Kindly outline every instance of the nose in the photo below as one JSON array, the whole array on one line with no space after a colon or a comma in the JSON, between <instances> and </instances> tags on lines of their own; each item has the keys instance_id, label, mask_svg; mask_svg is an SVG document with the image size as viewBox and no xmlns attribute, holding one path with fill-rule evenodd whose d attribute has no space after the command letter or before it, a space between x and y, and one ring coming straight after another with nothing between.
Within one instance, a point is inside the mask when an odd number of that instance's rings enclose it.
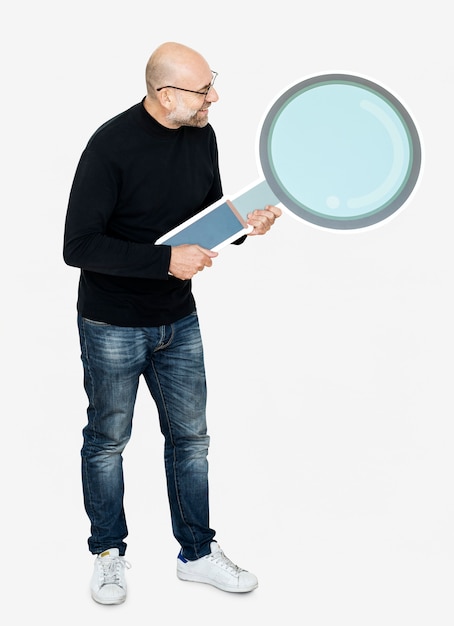
<instances>
[{"instance_id":1,"label":"nose","mask_svg":"<svg viewBox=\"0 0 454 626\"><path fill-rule=\"evenodd\" d=\"M205 98L207 100L205 101L213 102L217 102L219 99L218 93L217 92L213 85L209 90Z\"/></svg>"}]
</instances>

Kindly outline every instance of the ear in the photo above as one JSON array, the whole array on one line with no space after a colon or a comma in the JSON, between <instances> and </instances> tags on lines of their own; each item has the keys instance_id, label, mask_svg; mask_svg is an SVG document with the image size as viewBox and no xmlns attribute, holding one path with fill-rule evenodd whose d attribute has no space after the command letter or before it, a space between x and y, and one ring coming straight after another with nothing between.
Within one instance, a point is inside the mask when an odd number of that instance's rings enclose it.
<instances>
[{"instance_id":1,"label":"ear","mask_svg":"<svg viewBox=\"0 0 454 626\"><path fill-rule=\"evenodd\" d=\"M172 109L173 107L174 98L172 93L170 89L164 88L158 92L158 100L161 106L167 109Z\"/></svg>"}]
</instances>

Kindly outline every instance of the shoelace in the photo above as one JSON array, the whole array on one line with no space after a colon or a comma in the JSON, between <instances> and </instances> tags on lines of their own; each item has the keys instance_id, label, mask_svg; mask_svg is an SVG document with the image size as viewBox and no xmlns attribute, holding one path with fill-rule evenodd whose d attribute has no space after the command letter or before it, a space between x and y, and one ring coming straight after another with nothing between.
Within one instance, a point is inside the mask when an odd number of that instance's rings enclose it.
<instances>
[{"instance_id":1,"label":"shoelace","mask_svg":"<svg viewBox=\"0 0 454 626\"><path fill-rule=\"evenodd\" d=\"M230 572L235 575L239 575L244 570L235 564L225 555L221 549L205 557L210 560L219 565Z\"/></svg>"},{"instance_id":2,"label":"shoelace","mask_svg":"<svg viewBox=\"0 0 454 626\"><path fill-rule=\"evenodd\" d=\"M125 568L130 569L132 565L122 557L110 557L106 556L99 559L99 563L101 567L102 579L101 586L108 584L120 584L121 580L121 570Z\"/></svg>"}]
</instances>

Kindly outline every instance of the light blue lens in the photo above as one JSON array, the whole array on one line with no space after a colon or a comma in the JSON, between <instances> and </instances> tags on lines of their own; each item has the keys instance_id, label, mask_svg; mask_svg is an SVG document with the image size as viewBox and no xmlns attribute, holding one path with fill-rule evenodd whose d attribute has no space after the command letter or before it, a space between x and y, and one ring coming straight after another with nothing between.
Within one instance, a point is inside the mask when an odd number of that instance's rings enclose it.
<instances>
[{"instance_id":1,"label":"light blue lens","mask_svg":"<svg viewBox=\"0 0 454 626\"><path fill-rule=\"evenodd\" d=\"M411 193L419 174L421 155L419 139L413 121L398 100L382 88L368 80L346 75L326 75L306 80L288 90L273 106L264 122L260 142L260 159L267 183L285 206L297 216L323 226L338 228L355 228L372 224L385 218L398 209Z\"/></svg>"}]
</instances>

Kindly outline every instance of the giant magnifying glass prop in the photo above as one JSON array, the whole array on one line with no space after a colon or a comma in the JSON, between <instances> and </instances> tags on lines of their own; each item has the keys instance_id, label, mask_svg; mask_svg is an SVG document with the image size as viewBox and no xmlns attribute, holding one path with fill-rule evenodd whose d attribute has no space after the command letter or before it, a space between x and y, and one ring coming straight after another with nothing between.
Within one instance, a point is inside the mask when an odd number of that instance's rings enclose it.
<instances>
[{"instance_id":1,"label":"giant magnifying glass prop","mask_svg":"<svg viewBox=\"0 0 454 626\"><path fill-rule=\"evenodd\" d=\"M280 204L296 218L320 227L341 230L359 229L376 224L391 216L406 202L414 189L421 170L421 143L416 127L410 115L398 99L383 87L366 78L347 74L326 74L310 77L291 86L274 102L264 118L258 144L259 159L264 176L231 199L243 217L255 208L263 208L267 204Z\"/></svg>"}]
</instances>

